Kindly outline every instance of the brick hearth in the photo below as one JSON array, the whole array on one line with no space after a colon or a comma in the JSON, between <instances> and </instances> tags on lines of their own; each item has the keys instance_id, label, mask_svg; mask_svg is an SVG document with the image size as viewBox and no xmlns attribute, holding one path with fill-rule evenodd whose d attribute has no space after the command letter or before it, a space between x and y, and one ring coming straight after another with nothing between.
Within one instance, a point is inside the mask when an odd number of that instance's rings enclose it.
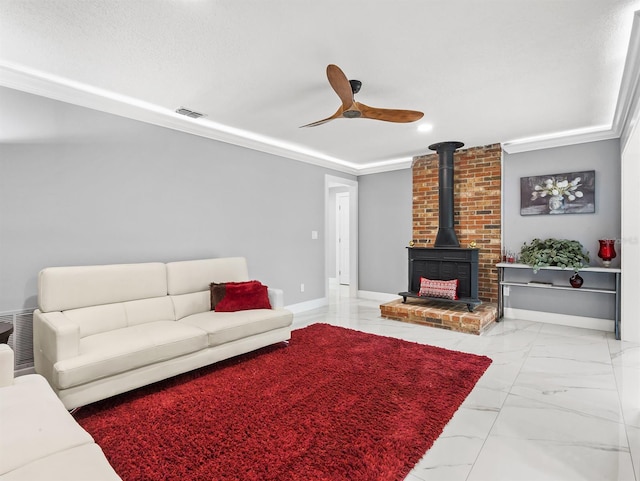
<instances>
[{"instance_id":1,"label":"brick hearth","mask_svg":"<svg viewBox=\"0 0 640 481\"><path fill-rule=\"evenodd\" d=\"M489 327L497 319L497 307L495 303L484 303L475 308L473 312L468 312L466 305L452 304L442 301L428 301L417 299L407 298L406 304L400 300L396 300L380 305L381 317L406 322L425 325L438 328L479 335Z\"/></svg>"}]
</instances>

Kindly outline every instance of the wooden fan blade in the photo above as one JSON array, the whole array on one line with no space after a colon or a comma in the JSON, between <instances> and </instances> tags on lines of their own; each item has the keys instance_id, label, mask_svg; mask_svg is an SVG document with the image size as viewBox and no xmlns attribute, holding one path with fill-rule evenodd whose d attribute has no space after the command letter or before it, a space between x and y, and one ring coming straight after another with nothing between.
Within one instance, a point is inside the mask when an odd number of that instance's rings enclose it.
<instances>
[{"instance_id":1,"label":"wooden fan blade","mask_svg":"<svg viewBox=\"0 0 640 481\"><path fill-rule=\"evenodd\" d=\"M402 123L414 122L420 119L425 115L422 112L410 110L388 109L374 108L355 101L356 107L362 112L362 118L366 118L384 121Z\"/></svg>"},{"instance_id":2,"label":"wooden fan blade","mask_svg":"<svg viewBox=\"0 0 640 481\"><path fill-rule=\"evenodd\" d=\"M300 128L307 127L311 127L320 125L330 121L334 119L342 117L343 109L342 105L336 112L336 113L329 117L312 123L301 126L300 127Z\"/></svg>"},{"instance_id":3,"label":"wooden fan blade","mask_svg":"<svg viewBox=\"0 0 640 481\"><path fill-rule=\"evenodd\" d=\"M353 91L350 83L343 71L336 65L331 64L327 66L327 77L330 84L333 89L337 94L342 102L342 106L343 110L347 110L354 104Z\"/></svg>"}]
</instances>

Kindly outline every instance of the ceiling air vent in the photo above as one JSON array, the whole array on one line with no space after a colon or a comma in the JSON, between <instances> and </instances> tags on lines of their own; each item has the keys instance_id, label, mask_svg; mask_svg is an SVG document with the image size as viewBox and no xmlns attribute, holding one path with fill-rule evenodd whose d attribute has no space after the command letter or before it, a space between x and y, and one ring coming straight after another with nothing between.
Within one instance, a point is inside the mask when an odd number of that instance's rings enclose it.
<instances>
[{"instance_id":1,"label":"ceiling air vent","mask_svg":"<svg viewBox=\"0 0 640 481\"><path fill-rule=\"evenodd\" d=\"M176 109L176 113L187 116L191 118L195 118L196 119L204 116L204 114L182 107Z\"/></svg>"}]
</instances>

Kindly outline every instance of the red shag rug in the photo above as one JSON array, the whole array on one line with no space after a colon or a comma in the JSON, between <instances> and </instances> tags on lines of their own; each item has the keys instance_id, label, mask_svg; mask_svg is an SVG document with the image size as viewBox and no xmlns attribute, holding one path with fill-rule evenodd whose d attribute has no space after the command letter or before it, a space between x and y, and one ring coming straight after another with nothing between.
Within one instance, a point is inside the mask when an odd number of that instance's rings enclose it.
<instances>
[{"instance_id":1,"label":"red shag rug","mask_svg":"<svg viewBox=\"0 0 640 481\"><path fill-rule=\"evenodd\" d=\"M316 324L293 332L289 346L279 344L84 407L76 413L76 419L93 437L123 480L306 481L373 481L402 480L430 447L492 361L488 358L322 324Z\"/></svg>"}]
</instances>

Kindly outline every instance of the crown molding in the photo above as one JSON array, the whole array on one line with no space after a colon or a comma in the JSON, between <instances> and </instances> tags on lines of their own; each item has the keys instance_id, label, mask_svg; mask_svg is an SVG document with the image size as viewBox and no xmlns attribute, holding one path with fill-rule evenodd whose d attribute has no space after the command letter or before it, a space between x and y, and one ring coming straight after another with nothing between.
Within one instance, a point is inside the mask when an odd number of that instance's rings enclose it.
<instances>
[{"instance_id":1,"label":"crown molding","mask_svg":"<svg viewBox=\"0 0 640 481\"><path fill-rule=\"evenodd\" d=\"M231 144L294 160L303 162L357 176L360 170L360 165L301 148L297 151L294 145L285 145L275 139L257 135L210 121L205 118L195 119L180 115L169 109L70 80L52 76L17 65L0 62L0 85L5 87L104 112Z\"/></svg>"},{"instance_id":2,"label":"crown molding","mask_svg":"<svg viewBox=\"0 0 640 481\"><path fill-rule=\"evenodd\" d=\"M275 139L236 129L204 119L193 119L177 114L172 110L76 82L29 69L23 66L0 62L0 85L72 104L105 112L203 137L357 176L411 168L412 158L399 159L365 164L358 164L293 145L286 144ZM635 12L625 66L614 117L611 126L603 126L557 133L531 138L506 141L501 144L504 151L510 154L617 138L621 138L622 145L640 115L640 12Z\"/></svg>"},{"instance_id":3,"label":"crown molding","mask_svg":"<svg viewBox=\"0 0 640 481\"><path fill-rule=\"evenodd\" d=\"M620 133L613 128L603 127L598 128L564 132L534 138L517 140L504 142L501 144L504 151L509 154L559 147L616 138L620 137Z\"/></svg>"},{"instance_id":4,"label":"crown molding","mask_svg":"<svg viewBox=\"0 0 640 481\"><path fill-rule=\"evenodd\" d=\"M509 154L541 149L564 146L616 138L621 138L621 145L623 149L629 133L638 120L639 113L640 81L640 11L636 11L633 16L632 27L622 79L615 111L611 126L604 126L578 131L563 132L534 138L502 142L503 150Z\"/></svg>"},{"instance_id":5,"label":"crown molding","mask_svg":"<svg viewBox=\"0 0 640 481\"><path fill-rule=\"evenodd\" d=\"M169 109L77 82L53 76L18 65L0 62L0 85L9 88L83 107L92 109L226 143L302 162L356 176L411 168L411 158L396 159L365 164L357 164L328 156L302 148L297 150L293 145L284 145L276 140L219 124L203 118L195 119L180 115Z\"/></svg>"},{"instance_id":6,"label":"crown molding","mask_svg":"<svg viewBox=\"0 0 640 481\"><path fill-rule=\"evenodd\" d=\"M384 162L366 164L362 166L358 169L358 175L364 175L387 172L407 169L411 168L412 164L412 158L407 158L405 159L400 159Z\"/></svg>"},{"instance_id":7,"label":"crown molding","mask_svg":"<svg viewBox=\"0 0 640 481\"><path fill-rule=\"evenodd\" d=\"M640 117L640 11L635 12L625 66L622 79L620 92L616 109L616 114L614 118L614 125L618 125L620 129L621 145L621 151L625 148L629 137Z\"/></svg>"}]
</instances>

